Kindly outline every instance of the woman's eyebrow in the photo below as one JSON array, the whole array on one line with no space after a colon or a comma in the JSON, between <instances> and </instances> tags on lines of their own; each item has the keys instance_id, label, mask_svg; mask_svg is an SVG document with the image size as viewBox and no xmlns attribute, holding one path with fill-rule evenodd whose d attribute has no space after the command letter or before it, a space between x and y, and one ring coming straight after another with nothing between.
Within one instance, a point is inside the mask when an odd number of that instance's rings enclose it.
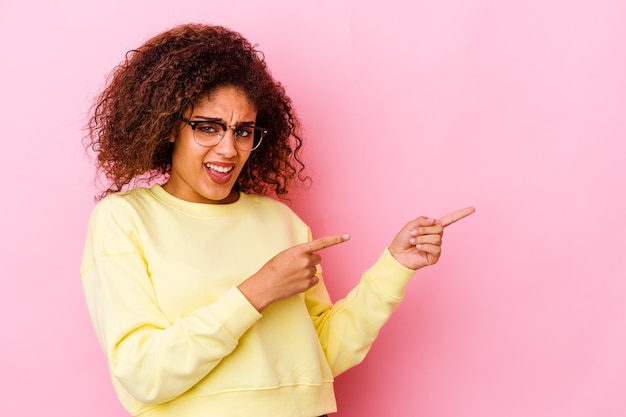
<instances>
[{"instance_id":1,"label":"woman's eyebrow","mask_svg":"<svg viewBox=\"0 0 626 417\"><path fill-rule=\"evenodd\" d=\"M194 118L199 118L207 121L214 122L218 122L223 124L227 124L224 120L220 118L204 116L200 115L191 116ZM257 123L254 121L243 121L245 122L240 122L235 125L237 126L253 126Z\"/></svg>"},{"instance_id":2,"label":"woman's eyebrow","mask_svg":"<svg viewBox=\"0 0 626 417\"><path fill-rule=\"evenodd\" d=\"M211 117L199 115L191 116L194 118L199 118L207 121L216 122L224 122L221 118Z\"/></svg>"}]
</instances>

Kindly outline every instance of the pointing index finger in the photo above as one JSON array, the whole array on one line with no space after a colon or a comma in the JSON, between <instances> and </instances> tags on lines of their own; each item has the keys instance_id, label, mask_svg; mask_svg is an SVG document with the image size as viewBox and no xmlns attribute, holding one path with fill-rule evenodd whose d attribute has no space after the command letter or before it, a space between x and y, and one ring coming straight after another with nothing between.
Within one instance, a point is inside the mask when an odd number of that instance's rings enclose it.
<instances>
[{"instance_id":1,"label":"pointing index finger","mask_svg":"<svg viewBox=\"0 0 626 417\"><path fill-rule=\"evenodd\" d=\"M466 208L450 213L440 218L438 221L441 225L445 227L453 223L466 217L475 212L475 209L472 207L466 207Z\"/></svg>"},{"instance_id":2,"label":"pointing index finger","mask_svg":"<svg viewBox=\"0 0 626 417\"><path fill-rule=\"evenodd\" d=\"M345 234L340 234L332 235L316 239L302 245L306 252L313 253L321 250L344 242L350 239L350 235L343 233Z\"/></svg>"}]
</instances>

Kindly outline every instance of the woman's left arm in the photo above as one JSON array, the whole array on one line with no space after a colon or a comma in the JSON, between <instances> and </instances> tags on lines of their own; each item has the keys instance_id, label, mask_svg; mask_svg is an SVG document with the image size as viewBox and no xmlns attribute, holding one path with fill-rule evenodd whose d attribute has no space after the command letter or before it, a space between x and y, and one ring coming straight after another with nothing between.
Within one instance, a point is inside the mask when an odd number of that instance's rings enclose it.
<instances>
[{"instance_id":1,"label":"woman's left arm","mask_svg":"<svg viewBox=\"0 0 626 417\"><path fill-rule=\"evenodd\" d=\"M323 281L306 293L306 302L321 343L334 375L338 375L361 362L391 314L403 299L404 289L417 269L436 263L440 259L443 228L473 213L474 209L470 207L449 214L438 220L420 217L407 223L373 266L364 272L358 285L333 306L330 301Z\"/></svg>"}]
</instances>

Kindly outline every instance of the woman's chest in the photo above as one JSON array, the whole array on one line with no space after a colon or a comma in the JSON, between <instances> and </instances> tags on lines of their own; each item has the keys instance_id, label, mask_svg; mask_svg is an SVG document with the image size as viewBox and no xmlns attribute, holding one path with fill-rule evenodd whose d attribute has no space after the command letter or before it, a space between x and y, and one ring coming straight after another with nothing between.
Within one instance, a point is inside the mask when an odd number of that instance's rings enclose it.
<instances>
[{"instance_id":1,"label":"woman's chest","mask_svg":"<svg viewBox=\"0 0 626 417\"><path fill-rule=\"evenodd\" d=\"M211 303L231 288L238 285L259 270L265 263L279 252L300 242L302 234L285 224L275 221L266 221L262 218L238 219L213 219L200 221L196 219L182 218L174 222L174 227L162 228L153 228L145 231L144 255L157 302L164 314L172 321L191 314L199 308Z\"/></svg>"}]
</instances>

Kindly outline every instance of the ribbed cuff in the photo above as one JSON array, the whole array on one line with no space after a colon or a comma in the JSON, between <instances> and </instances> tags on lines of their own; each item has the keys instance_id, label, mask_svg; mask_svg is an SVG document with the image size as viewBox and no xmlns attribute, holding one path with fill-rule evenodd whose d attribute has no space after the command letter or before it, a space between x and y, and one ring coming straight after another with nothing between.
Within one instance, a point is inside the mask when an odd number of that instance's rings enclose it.
<instances>
[{"instance_id":1,"label":"ribbed cuff","mask_svg":"<svg viewBox=\"0 0 626 417\"><path fill-rule=\"evenodd\" d=\"M404 296L404 289L416 271L404 266L397 261L386 248L381 255L375 264L364 273L364 279L380 291L385 294L392 297L401 298Z\"/></svg>"},{"instance_id":2,"label":"ribbed cuff","mask_svg":"<svg viewBox=\"0 0 626 417\"><path fill-rule=\"evenodd\" d=\"M250 303L237 287L233 287L217 300L209 305L208 308L213 316L222 323L223 327L234 340L238 340L255 322L259 320L262 316Z\"/></svg>"}]
</instances>

